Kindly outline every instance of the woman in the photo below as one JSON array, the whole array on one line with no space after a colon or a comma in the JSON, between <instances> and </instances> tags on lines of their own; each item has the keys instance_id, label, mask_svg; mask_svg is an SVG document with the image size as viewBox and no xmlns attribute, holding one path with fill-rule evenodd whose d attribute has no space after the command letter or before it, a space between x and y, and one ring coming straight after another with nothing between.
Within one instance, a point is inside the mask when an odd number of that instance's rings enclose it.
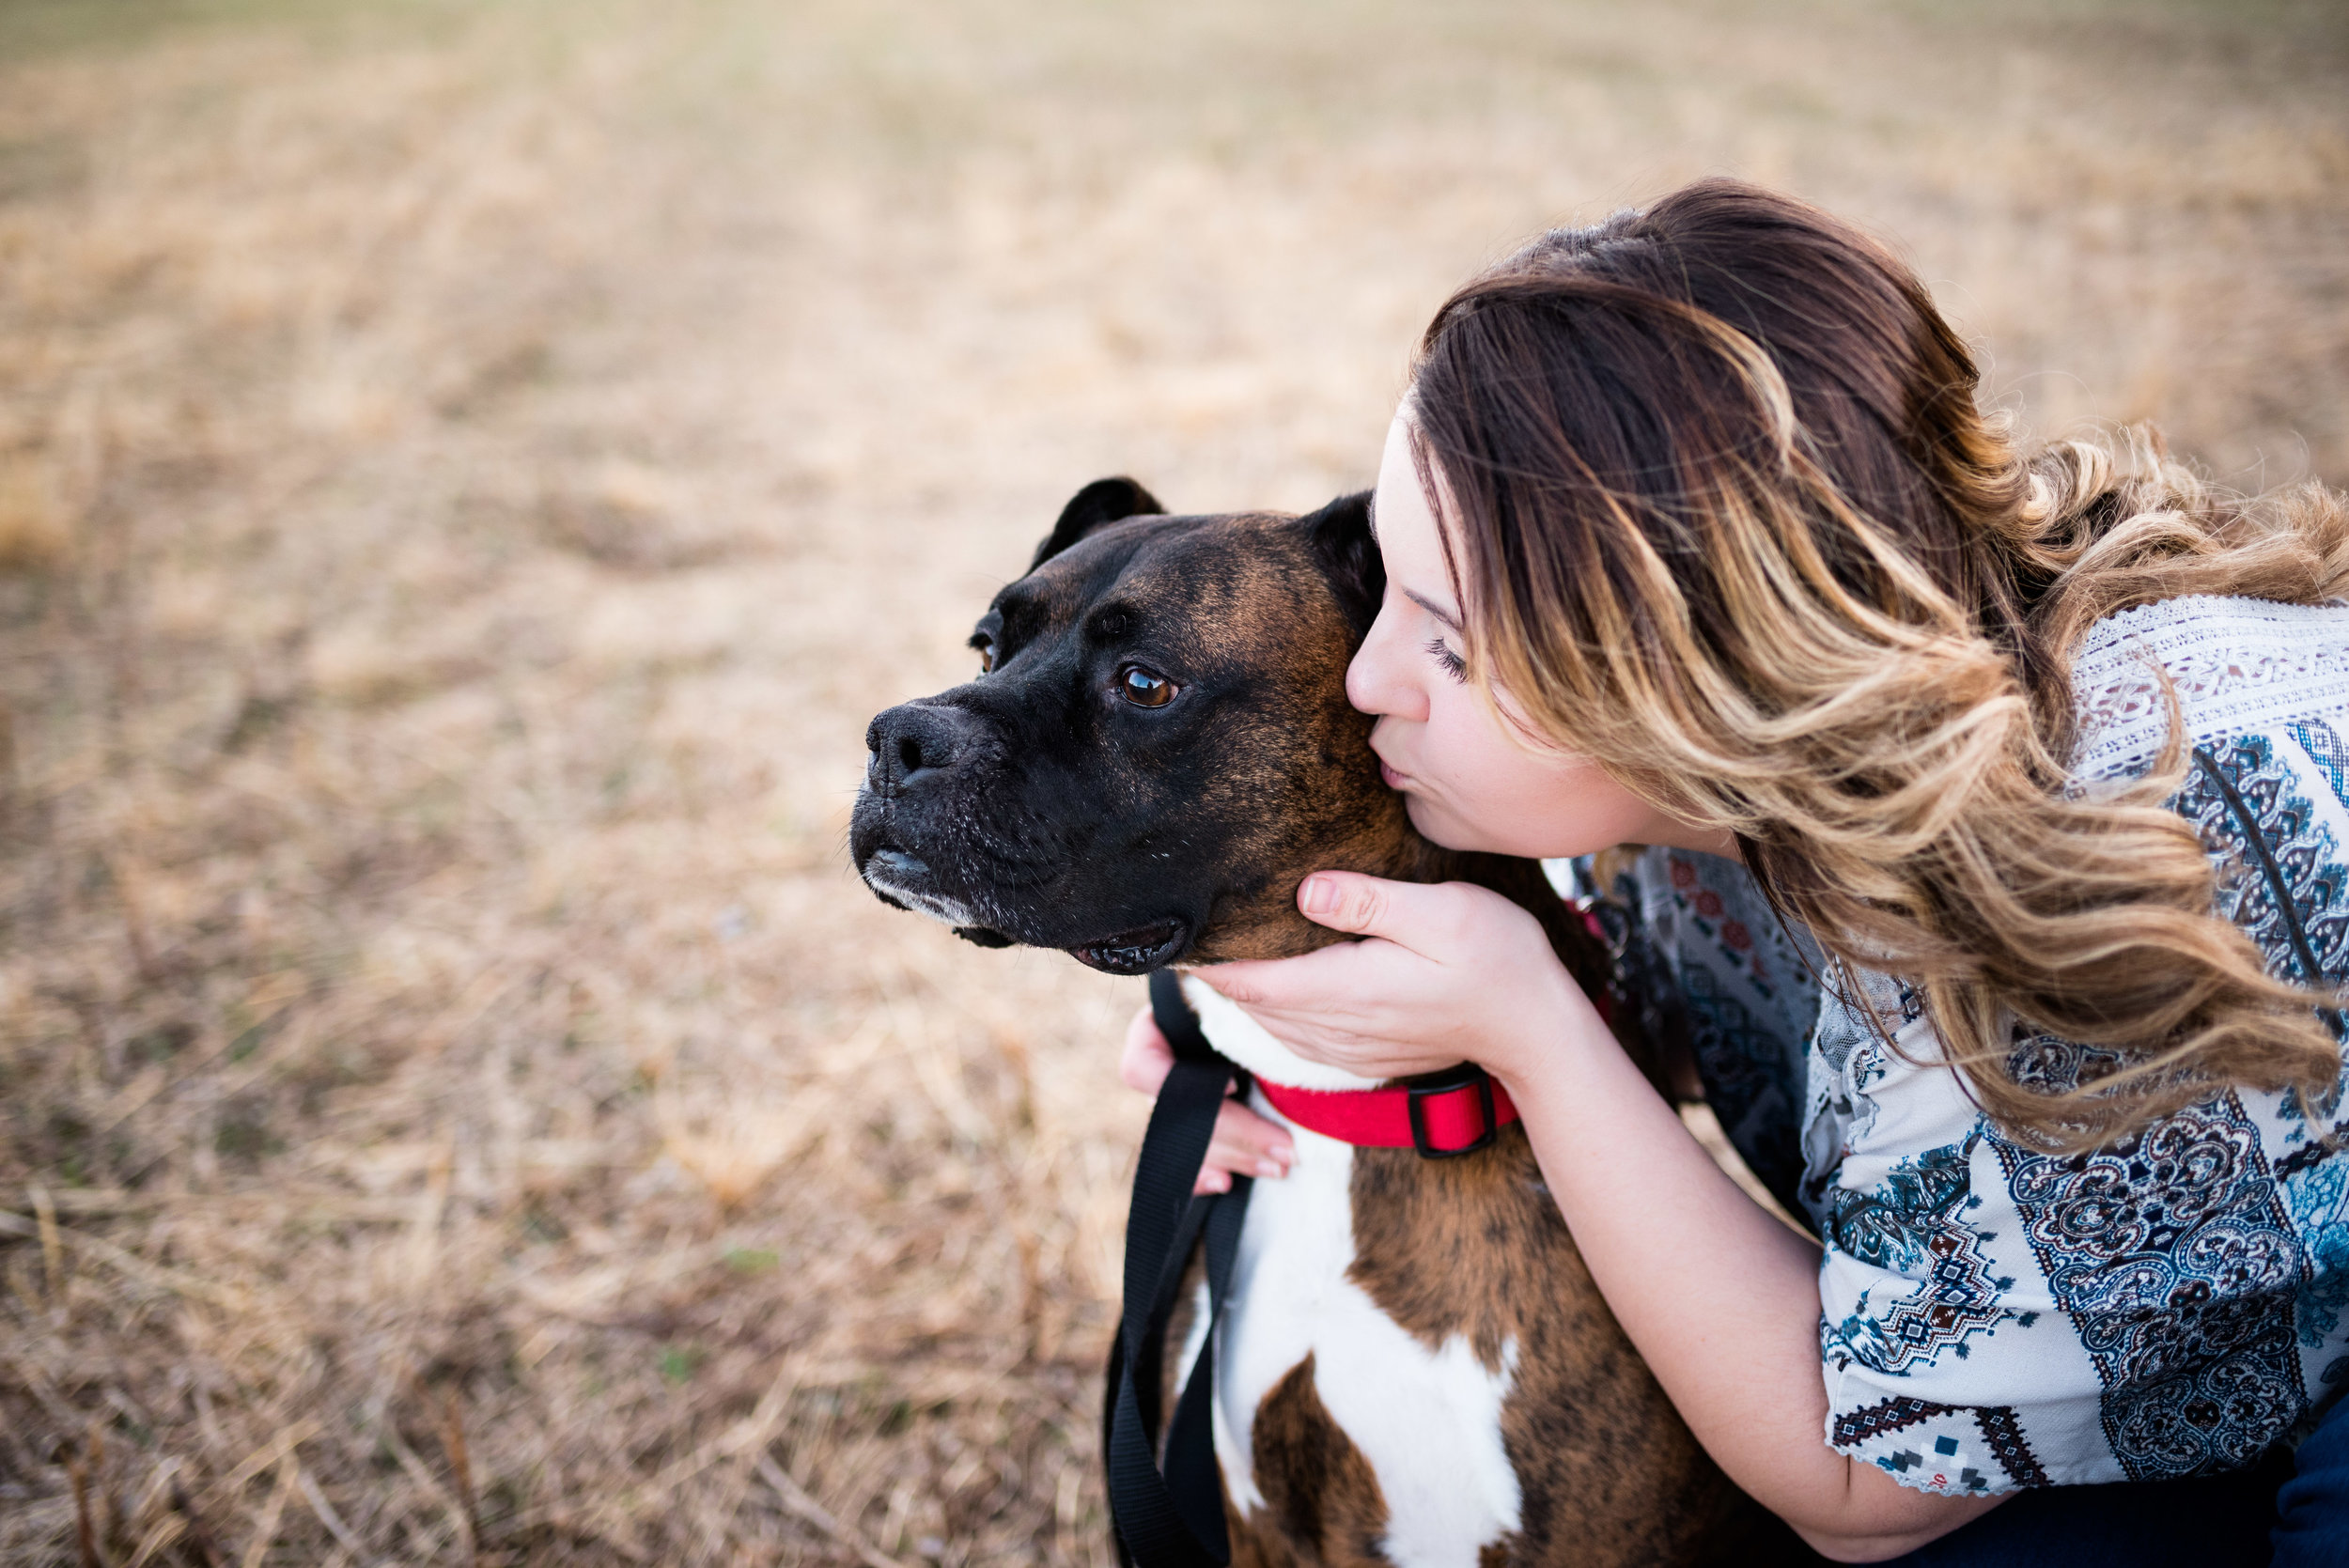
<instances>
[{"instance_id":1,"label":"woman","mask_svg":"<svg viewBox=\"0 0 2349 1568\"><path fill-rule=\"evenodd\" d=\"M1608 1301L1703 1444L1737 1482L1833 1558L2002 1561L2259 1561L2293 1447L2349 1387L2349 1107L2344 1107L2341 1015L2330 1009L2349 971L2349 509L2319 488L2231 503L2145 448L2126 473L2091 445L2061 447L2026 461L1974 402L1977 375L1917 280L1883 250L1788 199L1716 180L1587 230L1554 233L1461 289L1435 318L1396 418L1374 501L1388 577L1384 607L1348 675L1415 823L1443 845L1544 858L1647 846L1618 883L1750 1160L1806 1212L1824 1247L1778 1221L1725 1177L1616 1046L1528 915L1463 885L1413 886L1317 873L1299 892L1310 918L1364 939L1275 964L1234 964L1203 972L1299 1053L1374 1078L1413 1075L1469 1059L1482 1064L1519 1106L1550 1188ZM2278 1548L2294 1563L2349 1536L2338 1490L2349 1417L2302 1443ZM1273 1125L1228 1107L1203 1185L1233 1170L1278 1172L1284 1140ZM1146 1089L1164 1074L1164 1045L1143 1016L1128 1040L1128 1074Z\"/></svg>"}]
</instances>

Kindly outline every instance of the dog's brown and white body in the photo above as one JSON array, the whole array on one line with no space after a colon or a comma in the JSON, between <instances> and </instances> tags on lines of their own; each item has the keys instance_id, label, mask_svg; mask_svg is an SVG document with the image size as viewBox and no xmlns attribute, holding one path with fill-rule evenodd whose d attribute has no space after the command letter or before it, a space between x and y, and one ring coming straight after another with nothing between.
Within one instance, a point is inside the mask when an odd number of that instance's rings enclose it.
<instances>
[{"instance_id":1,"label":"dog's brown and white body","mask_svg":"<svg viewBox=\"0 0 2349 1568\"><path fill-rule=\"evenodd\" d=\"M1130 481L1101 481L1073 500L1025 576L1003 590L973 638L988 671L978 681L878 717L850 845L860 872L881 897L948 921L975 941L1059 947L1112 973L1290 955L1337 939L1296 913L1295 886L1309 870L1334 866L1414 880L1470 879L1505 893L1541 919L1562 958L1587 988L1604 985L1606 955L1532 862L1442 851L1411 832L1401 800L1378 783L1363 718L1345 703L1344 670L1384 589L1361 496L1309 516L1167 517ZM1433 1161L1408 1148L1359 1147L1293 1126L1298 1158L1288 1177L1253 1186L1218 1349L1213 1431L1237 1566L1390 1564L1402 1568L1764 1562L1800 1557L1791 1536L1735 1490L1694 1441L1606 1308L1545 1188L1521 1126L1511 1125L1479 1153ZM1377 1087L1295 1055L1203 984L1184 986L1212 1045L1265 1082L1322 1090ZM1284 1121L1259 1089L1255 1109Z\"/></svg>"},{"instance_id":2,"label":"dog's brown and white body","mask_svg":"<svg viewBox=\"0 0 2349 1568\"><path fill-rule=\"evenodd\" d=\"M1415 1151L1364 1150L1287 1122L1259 1088L1253 1108L1289 1127L1298 1156L1290 1176L1253 1188L1218 1351L1214 1434L1236 1535L1247 1540L1268 1523L1316 1514L1324 1556L1408 1564L1470 1564L1521 1536L1528 1487L1510 1456L1503 1425L1524 1368L1524 1324L1478 1324L1472 1304L1455 1299L1449 1322L1373 1294L1362 1276L1397 1281L1423 1268L1457 1287L1456 1258L1371 1191L1358 1215L1354 1190L1358 1155L1367 1185L1379 1173L1417 1184ZM1369 1090L1375 1083L1297 1057L1206 986L1185 986L1211 1044L1263 1080L1309 1089ZM1489 1189L1449 1194L1478 1208L1531 1206ZM1175 1366L1192 1364L1197 1329ZM1300 1482L1320 1495L1301 1508ZM1259 1437L1267 1467L1258 1474Z\"/></svg>"}]
</instances>

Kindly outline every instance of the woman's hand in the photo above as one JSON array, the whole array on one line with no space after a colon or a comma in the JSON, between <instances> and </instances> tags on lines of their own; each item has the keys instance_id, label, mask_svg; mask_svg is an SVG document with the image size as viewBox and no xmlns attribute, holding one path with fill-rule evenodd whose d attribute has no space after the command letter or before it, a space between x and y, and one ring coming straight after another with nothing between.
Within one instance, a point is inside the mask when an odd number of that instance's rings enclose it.
<instances>
[{"instance_id":1,"label":"woman's hand","mask_svg":"<svg viewBox=\"0 0 2349 1568\"><path fill-rule=\"evenodd\" d=\"M1193 1189L1195 1194L1228 1192L1233 1173L1273 1178L1284 1176L1295 1158L1294 1143L1284 1130L1232 1097L1221 1107L1213 1138ZM1120 1074L1127 1086L1155 1096L1174 1064L1174 1055L1146 1005L1138 1011L1129 1027L1121 1056Z\"/></svg>"},{"instance_id":2,"label":"woman's hand","mask_svg":"<svg viewBox=\"0 0 2349 1568\"><path fill-rule=\"evenodd\" d=\"M1322 926L1369 938L1289 959L1225 964L1193 971L1299 1055L1371 1079L1404 1078L1473 1061L1509 1084L1563 1042L1611 1041L1595 1009L1560 963L1535 917L1497 893L1467 883L1413 884L1344 872L1318 872L1306 879L1298 894L1300 910Z\"/></svg>"},{"instance_id":3,"label":"woman's hand","mask_svg":"<svg viewBox=\"0 0 2349 1568\"><path fill-rule=\"evenodd\" d=\"M1468 884L1413 885L1349 873L1316 873L1299 890L1299 908L1319 924L1372 938L1291 959L1219 965L1192 972L1238 1003L1299 1054L1373 1079L1406 1077L1474 1060L1506 1082L1518 1064L1579 1023L1604 1036L1604 1026L1556 958L1538 922L1503 897ZM1273 1178L1286 1173L1296 1156L1287 1131L1234 1099L1222 1106L1195 1192L1228 1191L1233 1173ZM1173 1053L1144 1006L1130 1023L1121 1058L1121 1078L1130 1088L1155 1095L1172 1066Z\"/></svg>"}]
</instances>

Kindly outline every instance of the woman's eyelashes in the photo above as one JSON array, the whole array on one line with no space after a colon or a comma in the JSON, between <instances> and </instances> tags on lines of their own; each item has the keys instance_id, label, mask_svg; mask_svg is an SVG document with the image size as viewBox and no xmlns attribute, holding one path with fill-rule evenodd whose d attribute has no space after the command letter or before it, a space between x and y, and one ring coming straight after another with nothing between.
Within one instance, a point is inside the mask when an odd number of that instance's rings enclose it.
<instances>
[{"instance_id":1,"label":"woman's eyelashes","mask_svg":"<svg viewBox=\"0 0 2349 1568\"><path fill-rule=\"evenodd\" d=\"M1465 684L1467 673L1465 660L1439 637L1430 640L1425 645L1426 650L1452 679Z\"/></svg>"}]
</instances>

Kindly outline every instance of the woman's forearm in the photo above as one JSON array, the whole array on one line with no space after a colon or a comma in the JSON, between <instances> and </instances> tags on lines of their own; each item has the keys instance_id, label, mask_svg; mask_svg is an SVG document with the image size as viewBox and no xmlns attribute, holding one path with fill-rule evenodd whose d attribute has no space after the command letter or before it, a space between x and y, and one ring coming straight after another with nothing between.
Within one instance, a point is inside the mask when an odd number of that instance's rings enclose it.
<instances>
[{"instance_id":1,"label":"woman's forearm","mask_svg":"<svg viewBox=\"0 0 2349 1568\"><path fill-rule=\"evenodd\" d=\"M1700 1442L1735 1482L1829 1555L1859 1561L1898 1554L1968 1521L1998 1499L1937 1498L1910 1489L1832 1451L1824 1440L1827 1402L1818 1351L1818 1249L1757 1204L1716 1164L1595 1019L1570 1006L1563 1011L1560 1046L1500 1075L1519 1107L1546 1179L1602 1293Z\"/></svg>"}]
</instances>

